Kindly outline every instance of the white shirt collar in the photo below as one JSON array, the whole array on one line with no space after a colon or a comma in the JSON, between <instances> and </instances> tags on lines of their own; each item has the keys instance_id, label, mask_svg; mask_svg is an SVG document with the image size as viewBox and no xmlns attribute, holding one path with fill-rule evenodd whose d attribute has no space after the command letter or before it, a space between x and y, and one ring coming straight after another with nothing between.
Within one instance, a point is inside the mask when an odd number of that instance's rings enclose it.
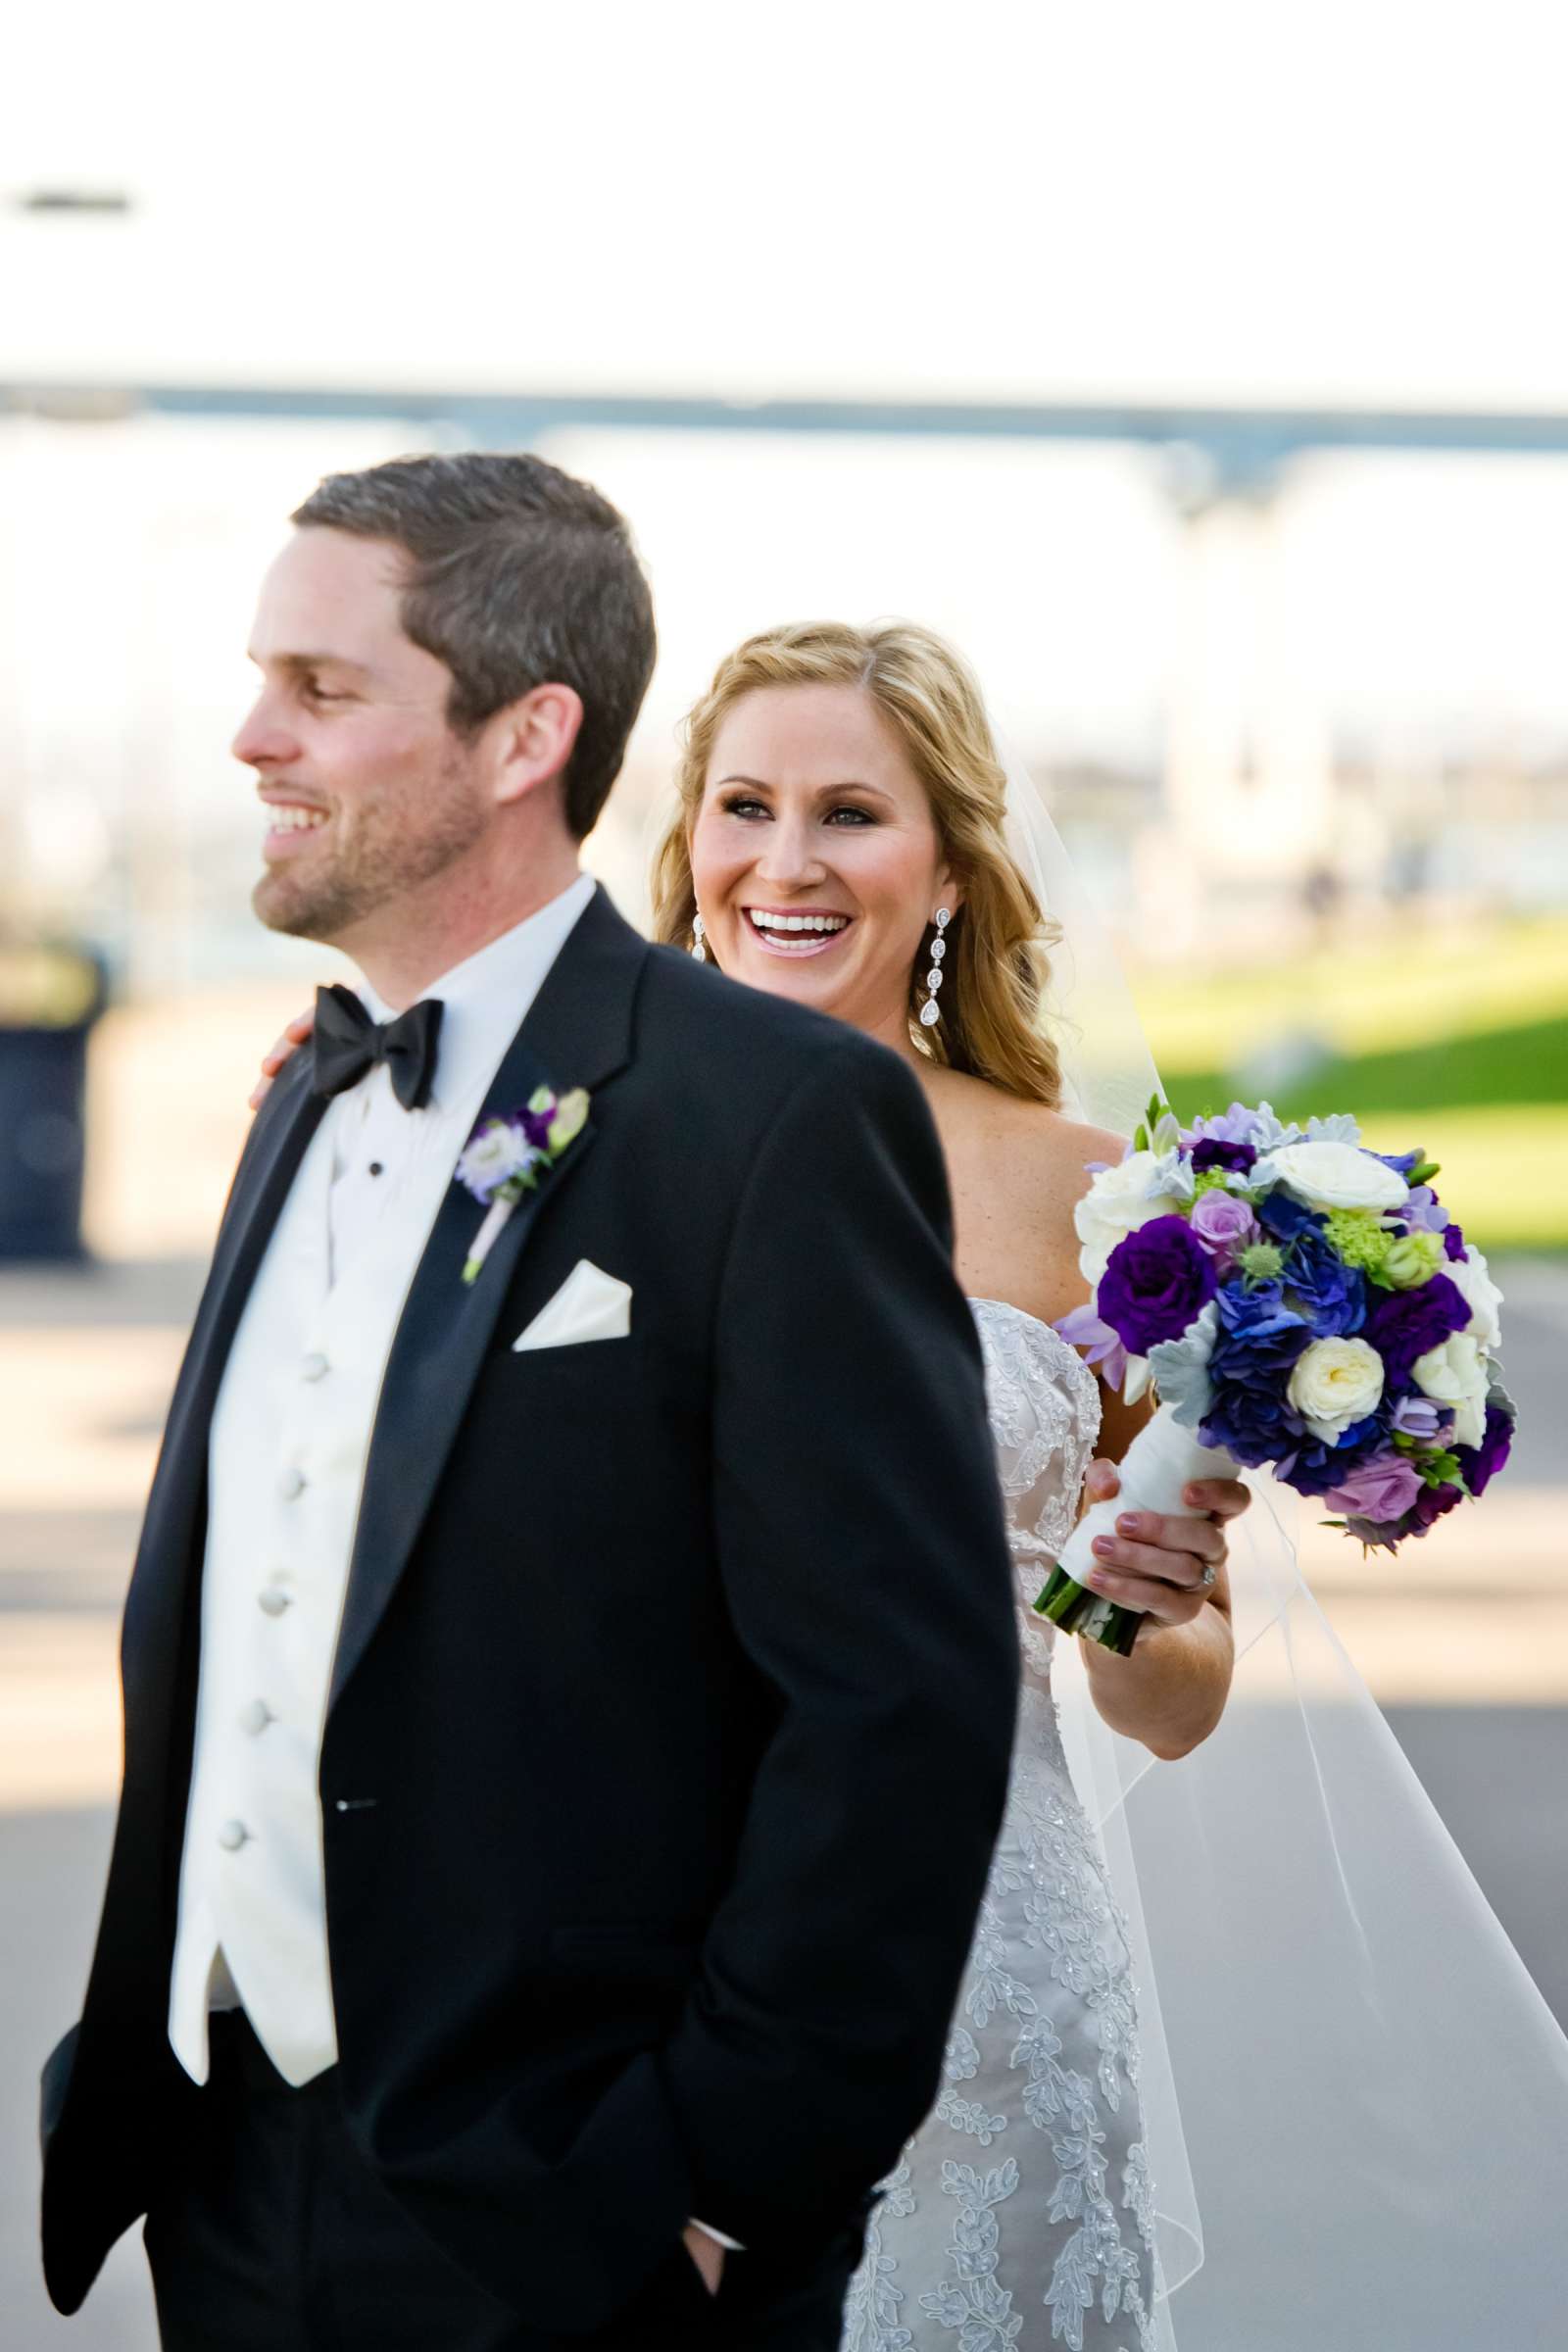
<instances>
[{"instance_id":1,"label":"white shirt collar","mask_svg":"<svg viewBox=\"0 0 1568 2352\"><path fill-rule=\"evenodd\" d=\"M422 990L420 999L440 999L444 1006L430 1108L439 1112L460 1103L469 1095L483 1093L570 933L596 892L594 876L581 872L564 892ZM357 991L377 1022L393 1017L392 1011L363 977Z\"/></svg>"}]
</instances>

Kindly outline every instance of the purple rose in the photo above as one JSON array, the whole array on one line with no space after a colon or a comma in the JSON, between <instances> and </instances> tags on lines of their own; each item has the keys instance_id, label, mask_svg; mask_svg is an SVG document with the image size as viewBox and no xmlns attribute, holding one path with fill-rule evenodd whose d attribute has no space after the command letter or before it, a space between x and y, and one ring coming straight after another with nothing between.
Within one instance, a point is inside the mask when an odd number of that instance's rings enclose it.
<instances>
[{"instance_id":1,"label":"purple rose","mask_svg":"<svg viewBox=\"0 0 1568 2352\"><path fill-rule=\"evenodd\" d=\"M1446 1258L1450 1261L1457 1260L1465 1256L1465 1247L1461 1229L1456 1222L1450 1221L1443 1229L1444 1246Z\"/></svg>"},{"instance_id":2,"label":"purple rose","mask_svg":"<svg viewBox=\"0 0 1568 2352\"><path fill-rule=\"evenodd\" d=\"M538 1112L525 1108L514 1116L521 1127L529 1145L538 1150L546 1150L549 1145L551 1127L557 1115L557 1106L553 1103L550 1108Z\"/></svg>"},{"instance_id":3,"label":"purple rose","mask_svg":"<svg viewBox=\"0 0 1568 2352\"><path fill-rule=\"evenodd\" d=\"M1375 1455L1327 1493L1325 1499L1334 1510L1383 1523L1397 1520L1413 1505L1424 1482L1403 1454L1391 1450Z\"/></svg>"},{"instance_id":4,"label":"purple rose","mask_svg":"<svg viewBox=\"0 0 1568 2352\"><path fill-rule=\"evenodd\" d=\"M1221 1189L1212 1189L1199 1198L1191 1214L1190 1229L1212 1255L1229 1259L1242 1249L1260 1239L1260 1232L1249 1202Z\"/></svg>"},{"instance_id":5,"label":"purple rose","mask_svg":"<svg viewBox=\"0 0 1568 2352\"><path fill-rule=\"evenodd\" d=\"M1254 1145L1231 1140L1209 1134L1197 1141L1192 1152L1191 1163L1195 1175L1216 1168L1241 1174L1249 1172L1255 1163L1258 1155Z\"/></svg>"},{"instance_id":6,"label":"purple rose","mask_svg":"<svg viewBox=\"0 0 1568 2352\"><path fill-rule=\"evenodd\" d=\"M1366 1317L1361 1336L1377 1350L1384 1360L1387 1390L1391 1392L1408 1387L1414 1362L1452 1335L1467 1328L1473 1310L1449 1277L1435 1273L1427 1282L1412 1290L1380 1293Z\"/></svg>"},{"instance_id":7,"label":"purple rose","mask_svg":"<svg viewBox=\"0 0 1568 2352\"><path fill-rule=\"evenodd\" d=\"M1484 1435L1479 1447L1460 1446L1453 1449L1465 1475L1467 1489L1472 1497L1480 1497L1494 1476L1506 1465L1511 1448L1515 1421L1510 1414L1498 1406L1489 1403L1486 1409Z\"/></svg>"},{"instance_id":8,"label":"purple rose","mask_svg":"<svg viewBox=\"0 0 1568 2352\"><path fill-rule=\"evenodd\" d=\"M1169 1215L1154 1219L1125 1236L1112 1251L1098 1288L1097 1310L1132 1353L1145 1356L1157 1343L1181 1339L1215 1293L1216 1279L1211 1260L1182 1216Z\"/></svg>"}]
</instances>

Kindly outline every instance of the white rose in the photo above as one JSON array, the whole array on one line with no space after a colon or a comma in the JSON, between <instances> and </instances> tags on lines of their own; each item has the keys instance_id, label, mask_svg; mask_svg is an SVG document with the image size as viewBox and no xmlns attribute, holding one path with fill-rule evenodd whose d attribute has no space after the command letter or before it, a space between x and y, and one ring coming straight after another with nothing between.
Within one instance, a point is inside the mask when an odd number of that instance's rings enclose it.
<instances>
[{"instance_id":1,"label":"white rose","mask_svg":"<svg viewBox=\"0 0 1568 2352\"><path fill-rule=\"evenodd\" d=\"M1250 1177L1252 1189L1277 1181L1311 1208L1322 1210L1360 1208L1385 1211L1396 1208L1408 1198L1408 1187L1404 1179L1370 1152L1343 1141L1319 1137L1278 1149L1256 1164Z\"/></svg>"},{"instance_id":2,"label":"white rose","mask_svg":"<svg viewBox=\"0 0 1568 2352\"><path fill-rule=\"evenodd\" d=\"M1472 1318L1465 1331L1485 1349L1496 1349L1501 1344L1499 1309L1503 1296L1491 1278L1486 1257L1474 1245L1466 1244L1467 1258L1443 1262L1438 1269L1452 1281L1472 1310Z\"/></svg>"},{"instance_id":3,"label":"white rose","mask_svg":"<svg viewBox=\"0 0 1568 2352\"><path fill-rule=\"evenodd\" d=\"M1468 1333L1450 1335L1443 1344L1416 1360L1412 1375L1425 1396L1455 1411L1454 1444L1467 1446L1479 1446L1484 1436L1489 1375L1478 1341Z\"/></svg>"},{"instance_id":4,"label":"white rose","mask_svg":"<svg viewBox=\"0 0 1568 2352\"><path fill-rule=\"evenodd\" d=\"M1177 1212L1181 1205L1175 1197L1157 1190L1157 1161L1152 1152L1134 1152L1119 1165L1101 1171L1074 1208L1075 1227L1082 1244L1080 1267L1091 1287L1097 1286L1117 1244L1130 1232L1157 1217Z\"/></svg>"},{"instance_id":5,"label":"white rose","mask_svg":"<svg viewBox=\"0 0 1568 2352\"><path fill-rule=\"evenodd\" d=\"M1349 1427L1371 1413L1381 1400L1385 1383L1381 1356L1361 1338L1333 1338L1311 1342L1295 1362L1287 1396L1315 1438L1331 1444Z\"/></svg>"}]
</instances>

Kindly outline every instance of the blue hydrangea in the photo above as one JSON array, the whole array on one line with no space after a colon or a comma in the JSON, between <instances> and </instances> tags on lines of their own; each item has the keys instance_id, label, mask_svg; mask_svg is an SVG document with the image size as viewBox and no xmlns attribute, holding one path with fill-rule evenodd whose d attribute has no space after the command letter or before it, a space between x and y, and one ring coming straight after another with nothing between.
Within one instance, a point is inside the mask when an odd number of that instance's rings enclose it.
<instances>
[{"instance_id":1,"label":"blue hydrangea","mask_svg":"<svg viewBox=\"0 0 1568 2352\"><path fill-rule=\"evenodd\" d=\"M1287 1402L1283 1382L1264 1378L1217 1382L1199 1437L1205 1446L1225 1447L1239 1462L1250 1467L1273 1462L1292 1450L1302 1433L1302 1424Z\"/></svg>"},{"instance_id":2,"label":"blue hydrangea","mask_svg":"<svg viewBox=\"0 0 1568 2352\"><path fill-rule=\"evenodd\" d=\"M1367 1310L1366 1283L1360 1270L1347 1265L1328 1242L1321 1229L1314 1224L1301 1228L1294 1243L1282 1277L1286 1294L1310 1322L1316 1337L1348 1337L1362 1330Z\"/></svg>"},{"instance_id":3,"label":"blue hydrangea","mask_svg":"<svg viewBox=\"0 0 1568 2352\"><path fill-rule=\"evenodd\" d=\"M1265 1229L1282 1241L1292 1241L1310 1226L1323 1230L1323 1220L1318 1214L1297 1200L1282 1188L1277 1188L1255 1205L1255 1214Z\"/></svg>"},{"instance_id":4,"label":"blue hydrangea","mask_svg":"<svg viewBox=\"0 0 1568 2352\"><path fill-rule=\"evenodd\" d=\"M1298 1492L1307 1495L1322 1495L1341 1483L1351 1472L1366 1462L1388 1443L1385 1416L1376 1413L1347 1429L1336 1442L1328 1443L1303 1434L1298 1447L1277 1459L1276 1472Z\"/></svg>"}]
</instances>

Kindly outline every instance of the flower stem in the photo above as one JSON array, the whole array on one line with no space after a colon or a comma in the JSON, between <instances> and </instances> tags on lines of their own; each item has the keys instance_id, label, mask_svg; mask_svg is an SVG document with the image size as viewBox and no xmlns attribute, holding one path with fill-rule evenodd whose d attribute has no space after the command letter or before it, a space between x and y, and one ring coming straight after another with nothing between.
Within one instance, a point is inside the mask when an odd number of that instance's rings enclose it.
<instances>
[{"instance_id":1,"label":"flower stem","mask_svg":"<svg viewBox=\"0 0 1568 2352\"><path fill-rule=\"evenodd\" d=\"M1035 1609L1062 1630L1124 1656L1130 1654L1144 1615L1125 1608L1083 1587L1058 1565L1033 1605Z\"/></svg>"}]
</instances>

